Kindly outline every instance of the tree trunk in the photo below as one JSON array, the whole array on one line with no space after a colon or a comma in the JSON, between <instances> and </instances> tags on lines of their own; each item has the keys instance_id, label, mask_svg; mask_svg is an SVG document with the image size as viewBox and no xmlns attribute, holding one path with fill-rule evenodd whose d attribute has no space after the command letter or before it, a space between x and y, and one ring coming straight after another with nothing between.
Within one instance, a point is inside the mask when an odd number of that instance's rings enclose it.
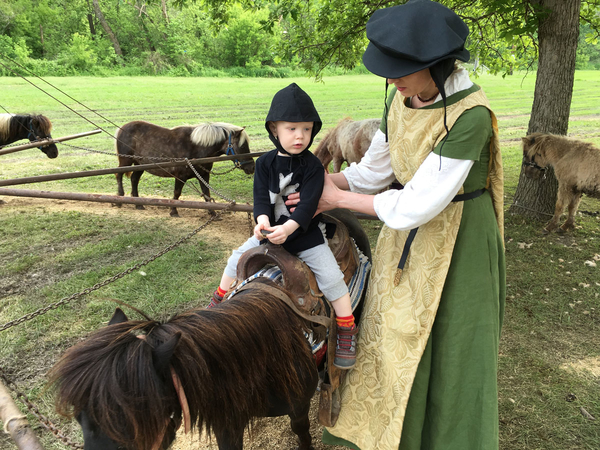
<instances>
[{"instance_id":1,"label":"tree trunk","mask_svg":"<svg viewBox=\"0 0 600 450\"><path fill-rule=\"evenodd\" d=\"M567 135L574 79L576 54L579 32L579 14L582 0L540 0L536 2L543 10L547 9L551 12L540 19L538 32L539 44L539 58L533 105L527 133L540 132ZM511 213L547 221L553 214L557 196L558 183L552 170L548 170L545 179L534 180L527 178L522 169L513 203L510 209Z\"/></svg>"},{"instance_id":2,"label":"tree trunk","mask_svg":"<svg viewBox=\"0 0 600 450\"><path fill-rule=\"evenodd\" d=\"M167 8L166 0L161 0L162 8L162 12L166 23L169 24L169 18Z\"/></svg>"},{"instance_id":3,"label":"tree trunk","mask_svg":"<svg viewBox=\"0 0 600 450\"><path fill-rule=\"evenodd\" d=\"M43 58L45 53L44 48L44 37L43 26L41 23L39 26L40 30L40 34L41 50L42 58Z\"/></svg>"},{"instance_id":4,"label":"tree trunk","mask_svg":"<svg viewBox=\"0 0 600 450\"><path fill-rule=\"evenodd\" d=\"M122 56L123 54L120 46L118 41L111 28L107 22L99 6L98 0L92 0L92 2L95 14L101 24L112 44L116 54Z\"/></svg>"}]
</instances>

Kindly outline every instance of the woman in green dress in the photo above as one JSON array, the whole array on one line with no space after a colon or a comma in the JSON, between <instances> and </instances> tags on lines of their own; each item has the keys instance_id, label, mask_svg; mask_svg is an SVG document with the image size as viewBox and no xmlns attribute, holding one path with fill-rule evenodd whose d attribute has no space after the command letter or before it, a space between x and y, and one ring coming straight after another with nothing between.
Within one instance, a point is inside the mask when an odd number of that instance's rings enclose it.
<instances>
[{"instance_id":1,"label":"woman in green dress","mask_svg":"<svg viewBox=\"0 0 600 450\"><path fill-rule=\"evenodd\" d=\"M431 0L412 0L408 3L376 11L367 24L368 47L362 59L366 67L393 87L388 98L381 130L377 133L364 159L341 172L327 176L318 211L345 208L378 216L384 222L373 259L373 268L358 337L356 366L347 375L341 388L342 408L337 424L324 432L323 442L361 450L498 450L497 359L505 296L505 269L503 239L503 178L496 119L481 88L471 82L467 72L455 65L455 60L468 61L469 53L464 47L469 28L453 11ZM404 188L380 191L396 179Z\"/></svg>"}]
</instances>

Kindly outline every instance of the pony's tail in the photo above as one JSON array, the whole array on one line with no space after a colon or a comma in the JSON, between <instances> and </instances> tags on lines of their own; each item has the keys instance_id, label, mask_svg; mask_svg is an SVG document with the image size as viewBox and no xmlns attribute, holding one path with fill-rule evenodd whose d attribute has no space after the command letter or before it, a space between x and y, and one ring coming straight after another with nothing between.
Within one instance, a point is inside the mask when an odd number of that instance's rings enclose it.
<instances>
[{"instance_id":1,"label":"pony's tail","mask_svg":"<svg viewBox=\"0 0 600 450\"><path fill-rule=\"evenodd\" d=\"M326 173L330 173L329 170L329 165L332 161L333 157L328 148L331 132L324 136L324 137L319 143L314 153L324 166Z\"/></svg>"},{"instance_id":2,"label":"pony's tail","mask_svg":"<svg viewBox=\"0 0 600 450\"><path fill-rule=\"evenodd\" d=\"M119 136L122 130L120 127L117 127L114 134L115 138L115 151L119 159L120 159L119 154L119 145L120 139L119 141ZM128 178L131 178L132 172L127 172L123 174ZM117 174L114 175L117 176Z\"/></svg>"}]
</instances>

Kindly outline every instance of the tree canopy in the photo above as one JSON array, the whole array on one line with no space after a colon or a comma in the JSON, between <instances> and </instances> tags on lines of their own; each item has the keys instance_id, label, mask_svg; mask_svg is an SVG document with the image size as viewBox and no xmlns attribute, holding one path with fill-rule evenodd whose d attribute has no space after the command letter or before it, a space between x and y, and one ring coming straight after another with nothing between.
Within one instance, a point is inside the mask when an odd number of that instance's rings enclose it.
<instances>
[{"instance_id":1,"label":"tree canopy","mask_svg":"<svg viewBox=\"0 0 600 450\"><path fill-rule=\"evenodd\" d=\"M350 69L359 65L366 43L365 24L375 10L405 2L395 0L0 0L0 53L15 59L40 73L64 74L83 73L119 68L120 72L180 75L210 73L208 69L244 68L254 70L269 68L264 74L275 76L284 74L284 69L301 68L318 77L327 68ZM471 32L467 45L477 64L482 64L493 72L505 74L534 67L537 61L539 20L547 13L539 0L440 0L456 11L469 25ZM600 19L598 15L599 0L583 0L580 13L582 35L579 46L578 68L600 68L600 50L597 39ZM0 65L0 73L7 73Z\"/></svg>"}]
</instances>

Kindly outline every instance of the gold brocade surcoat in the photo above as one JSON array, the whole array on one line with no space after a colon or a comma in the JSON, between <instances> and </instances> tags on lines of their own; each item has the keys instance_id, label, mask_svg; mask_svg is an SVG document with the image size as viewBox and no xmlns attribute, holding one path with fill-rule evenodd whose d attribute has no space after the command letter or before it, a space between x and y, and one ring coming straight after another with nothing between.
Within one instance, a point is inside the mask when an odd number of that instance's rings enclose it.
<instances>
[{"instance_id":1,"label":"gold brocade surcoat","mask_svg":"<svg viewBox=\"0 0 600 450\"><path fill-rule=\"evenodd\" d=\"M420 227L412 244L406 265L398 285L394 285L394 277L409 231L394 230L384 225L378 239L357 346L357 364L347 375L341 392L342 408L336 425L328 430L331 434L354 443L362 450L398 450L406 408L415 374L434 322L461 221L463 202L453 202L434 218ZM397 94L392 102L388 117L388 133L390 145L391 164L398 181L404 185L411 180L420 165L446 134L444 126L444 108L424 109L413 109L405 105L403 96ZM493 131L488 182L498 222L503 224L502 173L495 116L491 112ZM476 106L490 107L481 89L447 107L447 125L450 130L463 112Z\"/></svg>"}]
</instances>

